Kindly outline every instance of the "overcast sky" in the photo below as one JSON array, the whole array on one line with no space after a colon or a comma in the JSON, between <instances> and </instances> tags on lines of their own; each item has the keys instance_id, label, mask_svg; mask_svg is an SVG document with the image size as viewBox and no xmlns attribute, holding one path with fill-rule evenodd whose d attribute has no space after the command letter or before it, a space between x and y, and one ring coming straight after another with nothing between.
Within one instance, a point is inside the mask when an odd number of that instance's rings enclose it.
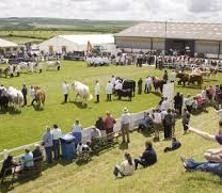
<instances>
[{"instance_id":1,"label":"overcast sky","mask_svg":"<svg viewBox=\"0 0 222 193\"><path fill-rule=\"evenodd\" d=\"M89 19L126 20L192 20L213 21L222 22L222 0L0 0L0 17L48 17L71 18Z\"/></svg>"}]
</instances>

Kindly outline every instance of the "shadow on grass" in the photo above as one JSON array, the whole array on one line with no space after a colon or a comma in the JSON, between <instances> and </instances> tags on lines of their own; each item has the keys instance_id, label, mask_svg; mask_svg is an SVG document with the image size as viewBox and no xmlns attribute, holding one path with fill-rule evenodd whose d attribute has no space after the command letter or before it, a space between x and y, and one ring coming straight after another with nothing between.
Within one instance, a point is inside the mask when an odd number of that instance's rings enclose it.
<instances>
[{"instance_id":1,"label":"shadow on grass","mask_svg":"<svg viewBox=\"0 0 222 193\"><path fill-rule=\"evenodd\" d=\"M72 101L71 101L68 103L74 104L77 108L81 109L85 109L89 107L88 106L87 104L82 104L82 102Z\"/></svg>"},{"instance_id":2,"label":"shadow on grass","mask_svg":"<svg viewBox=\"0 0 222 193\"><path fill-rule=\"evenodd\" d=\"M119 143L119 148L120 150L124 150L128 149L128 143L121 143L120 145Z\"/></svg>"}]
</instances>

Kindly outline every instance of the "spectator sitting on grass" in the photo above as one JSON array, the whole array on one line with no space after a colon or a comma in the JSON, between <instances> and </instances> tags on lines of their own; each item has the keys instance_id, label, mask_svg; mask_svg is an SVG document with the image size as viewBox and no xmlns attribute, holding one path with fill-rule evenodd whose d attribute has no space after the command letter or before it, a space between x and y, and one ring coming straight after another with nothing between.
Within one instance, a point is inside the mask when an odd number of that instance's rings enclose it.
<instances>
[{"instance_id":1,"label":"spectator sitting on grass","mask_svg":"<svg viewBox=\"0 0 222 193\"><path fill-rule=\"evenodd\" d=\"M6 159L4 161L2 165L2 168L0 172L0 179L4 177L4 176L8 176L12 174L12 168L18 165L15 161L14 163L13 156L9 155L8 155Z\"/></svg>"},{"instance_id":2,"label":"spectator sitting on grass","mask_svg":"<svg viewBox=\"0 0 222 193\"><path fill-rule=\"evenodd\" d=\"M146 141L145 144L145 148L146 148L142 155L139 159L136 159L134 160L135 164L135 169L137 170L139 164L143 166L143 167L147 167L152 165L156 163L157 161L157 155L154 149L151 141Z\"/></svg>"},{"instance_id":3,"label":"spectator sitting on grass","mask_svg":"<svg viewBox=\"0 0 222 193\"><path fill-rule=\"evenodd\" d=\"M34 166L33 153L27 148L26 147L24 156L21 157L22 169L27 169Z\"/></svg>"},{"instance_id":4,"label":"spectator sitting on grass","mask_svg":"<svg viewBox=\"0 0 222 193\"><path fill-rule=\"evenodd\" d=\"M133 174L135 169L135 168L131 155L129 153L125 153L124 155L124 159L125 159L120 165L116 165L114 168L114 169L113 173L115 177L120 177L129 176Z\"/></svg>"}]
</instances>

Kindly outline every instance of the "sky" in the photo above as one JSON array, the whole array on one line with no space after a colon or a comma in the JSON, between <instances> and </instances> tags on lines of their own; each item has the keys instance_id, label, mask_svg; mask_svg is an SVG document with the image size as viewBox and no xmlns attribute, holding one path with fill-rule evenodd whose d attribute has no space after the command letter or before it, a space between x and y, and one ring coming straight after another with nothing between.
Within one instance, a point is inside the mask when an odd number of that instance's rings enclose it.
<instances>
[{"instance_id":1,"label":"sky","mask_svg":"<svg viewBox=\"0 0 222 193\"><path fill-rule=\"evenodd\" d=\"M86 19L113 20L173 20L196 21L211 21L222 22L222 0L0 0L0 18L11 17L40 17L63 18Z\"/></svg>"}]
</instances>

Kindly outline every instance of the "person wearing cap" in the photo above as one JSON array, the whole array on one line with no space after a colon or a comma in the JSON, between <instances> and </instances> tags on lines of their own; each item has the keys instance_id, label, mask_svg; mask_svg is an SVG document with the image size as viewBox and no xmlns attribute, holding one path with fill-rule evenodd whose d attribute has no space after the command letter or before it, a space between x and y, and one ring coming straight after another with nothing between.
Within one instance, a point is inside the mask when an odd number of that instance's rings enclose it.
<instances>
[{"instance_id":1,"label":"person wearing cap","mask_svg":"<svg viewBox=\"0 0 222 193\"><path fill-rule=\"evenodd\" d=\"M46 130L46 131L43 136L43 142L42 142L45 149L46 155L46 159L49 164L52 163L52 157L53 141L53 136L51 132L51 130L48 126Z\"/></svg>"},{"instance_id":2,"label":"person wearing cap","mask_svg":"<svg viewBox=\"0 0 222 193\"><path fill-rule=\"evenodd\" d=\"M25 84L24 83L21 91L23 95L24 99L23 107L24 106L28 105L27 104L27 98L28 90Z\"/></svg>"},{"instance_id":3,"label":"person wearing cap","mask_svg":"<svg viewBox=\"0 0 222 193\"><path fill-rule=\"evenodd\" d=\"M121 116L121 127L122 139L122 143L130 143L129 129L130 121L130 115L128 109L125 107L123 110L123 112Z\"/></svg>"},{"instance_id":4,"label":"person wearing cap","mask_svg":"<svg viewBox=\"0 0 222 193\"><path fill-rule=\"evenodd\" d=\"M54 160L58 160L60 156L60 139L62 136L62 132L60 128L59 128L57 124L54 124L52 129L51 131L53 138L53 148L54 156Z\"/></svg>"},{"instance_id":5,"label":"person wearing cap","mask_svg":"<svg viewBox=\"0 0 222 193\"><path fill-rule=\"evenodd\" d=\"M96 80L95 89L94 88L96 99L96 103L99 103L100 101L100 84L98 80Z\"/></svg>"}]
</instances>

